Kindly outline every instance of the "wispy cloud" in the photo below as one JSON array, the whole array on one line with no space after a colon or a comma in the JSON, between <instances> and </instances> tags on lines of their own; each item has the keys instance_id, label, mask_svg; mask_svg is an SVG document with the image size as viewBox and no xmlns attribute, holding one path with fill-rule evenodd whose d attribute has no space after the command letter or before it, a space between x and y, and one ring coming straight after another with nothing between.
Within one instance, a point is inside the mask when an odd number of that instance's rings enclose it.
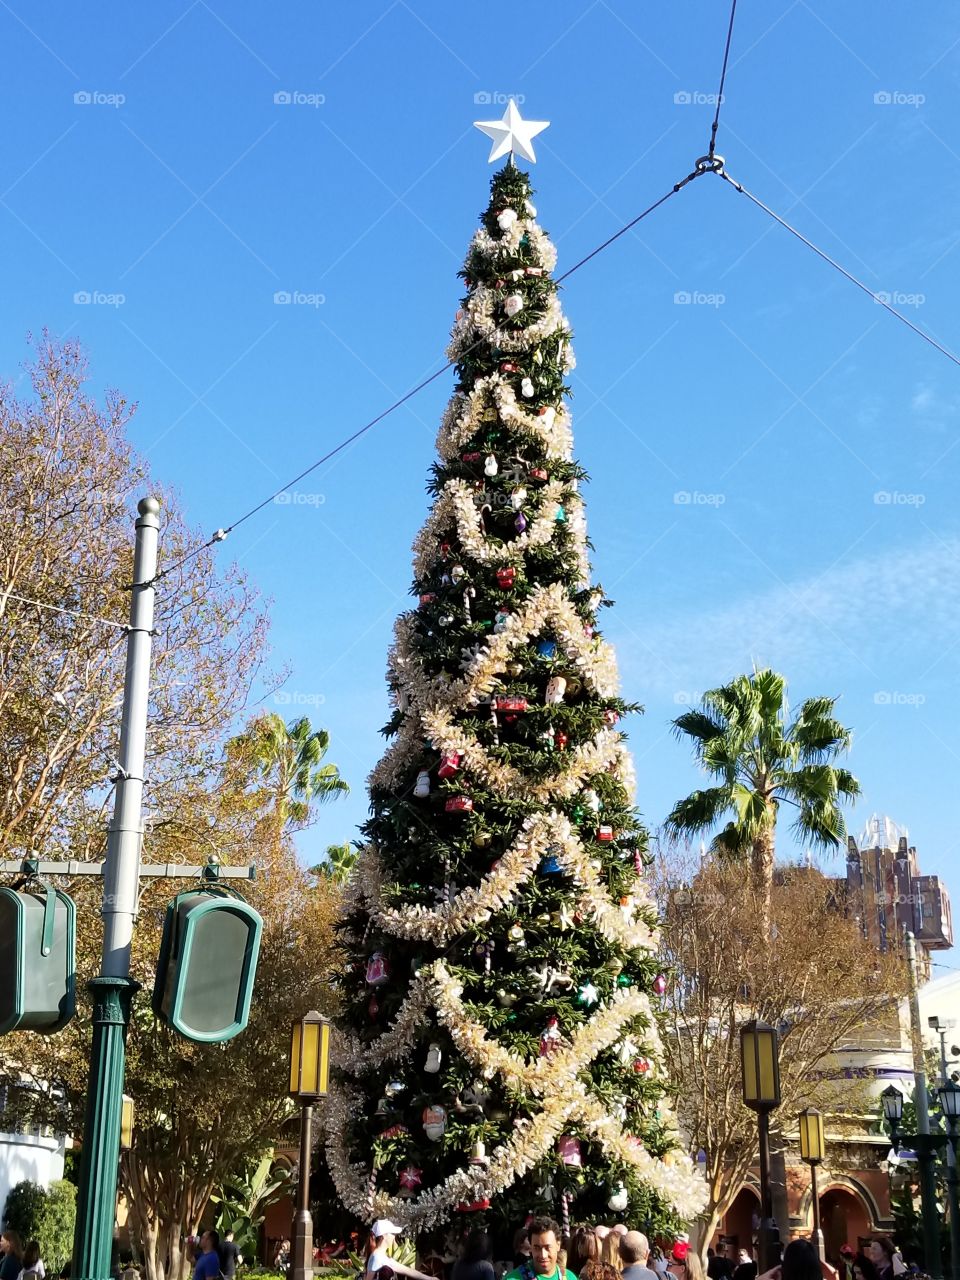
<instances>
[{"instance_id":1,"label":"wispy cloud","mask_svg":"<svg viewBox=\"0 0 960 1280\"><path fill-rule=\"evenodd\" d=\"M667 695L671 698L715 685L756 664L771 665L806 685L809 676L828 676L831 686L841 674L889 680L902 671L908 656L911 668L928 667L940 659L960 663L960 538L939 539L908 550L872 556L732 602L728 607L702 612L685 612L661 623L644 623L641 631L631 629L613 616L610 637L617 646L626 689L639 698Z\"/></svg>"}]
</instances>

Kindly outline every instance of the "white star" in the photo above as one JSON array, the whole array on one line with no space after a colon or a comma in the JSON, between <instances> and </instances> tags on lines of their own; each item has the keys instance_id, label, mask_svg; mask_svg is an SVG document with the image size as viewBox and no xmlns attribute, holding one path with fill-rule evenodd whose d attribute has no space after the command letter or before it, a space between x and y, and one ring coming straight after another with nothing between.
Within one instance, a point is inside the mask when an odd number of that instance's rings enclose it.
<instances>
[{"instance_id":1,"label":"white star","mask_svg":"<svg viewBox=\"0 0 960 1280\"><path fill-rule=\"evenodd\" d=\"M548 121L524 121L511 97L502 119L498 121L474 122L474 125L494 141L487 162L492 163L508 153L515 153L532 163L536 162L531 139L550 125Z\"/></svg>"}]
</instances>

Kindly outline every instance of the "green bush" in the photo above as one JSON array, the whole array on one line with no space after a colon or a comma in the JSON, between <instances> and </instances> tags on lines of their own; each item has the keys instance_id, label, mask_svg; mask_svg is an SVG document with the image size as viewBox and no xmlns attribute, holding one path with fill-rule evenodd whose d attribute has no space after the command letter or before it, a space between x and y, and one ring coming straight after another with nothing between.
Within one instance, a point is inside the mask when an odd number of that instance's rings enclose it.
<instances>
[{"instance_id":1,"label":"green bush","mask_svg":"<svg viewBox=\"0 0 960 1280\"><path fill-rule=\"evenodd\" d=\"M76 1214L77 1187L66 1180L53 1181L46 1193L43 1215L38 1239L41 1247L41 1256L48 1274L58 1274L72 1254Z\"/></svg>"},{"instance_id":2,"label":"green bush","mask_svg":"<svg viewBox=\"0 0 960 1280\"><path fill-rule=\"evenodd\" d=\"M4 1210L4 1225L16 1231L24 1243L35 1238L38 1242L47 1273L57 1274L72 1254L76 1209L77 1188L69 1181L54 1181L47 1190L32 1181L22 1181L12 1188L8 1195Z\"/></svg>"},{"instance_id":3,"label":"green bush","mask_svg":"<svg viewBox=\"0 0 960 1280\"><path fill-rule=\"evenodd\" d=\"M28 1180L24 1180L15 1185L9 1192L4 1208L3 1219L4 1227L16 1231L24 1243L34 1238L39 1241L47 1197L43 1187Z\"/></svg>"}]
</instances>

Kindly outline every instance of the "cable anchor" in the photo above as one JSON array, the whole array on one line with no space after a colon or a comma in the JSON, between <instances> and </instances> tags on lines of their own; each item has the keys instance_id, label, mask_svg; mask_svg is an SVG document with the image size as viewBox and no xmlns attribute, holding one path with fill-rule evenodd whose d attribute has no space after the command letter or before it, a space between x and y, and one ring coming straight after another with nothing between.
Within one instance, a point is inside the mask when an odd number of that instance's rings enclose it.
<instances>
[{"instance_id":1,"label":"cable anchor","mask_svg":"<svg viewBox=\"0 0 960 1280\"><path fill-rule=\"evenodd\" d=\"M695 162L695 173L700 174L712 172L723 175L724 157L713 153L699 157Z\"/></svg>"}]
</instances>

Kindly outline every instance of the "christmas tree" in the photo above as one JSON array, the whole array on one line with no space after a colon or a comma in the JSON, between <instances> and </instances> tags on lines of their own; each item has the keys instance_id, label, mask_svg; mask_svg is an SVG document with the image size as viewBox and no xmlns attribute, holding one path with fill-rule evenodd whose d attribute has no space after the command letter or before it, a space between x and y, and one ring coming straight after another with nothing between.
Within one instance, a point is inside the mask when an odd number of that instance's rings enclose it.
<instances>
[{"instance_id":1,"label":"christmas tree","mask_svg":"<svg viewBox=\"0 0 960 1280\"><path fill-rule=\"evenodd\" d=\"M575 363L552 272L556 251L536 221L529 178L511 159L492 179L491 198L461 271L466 289L449 346L458 381L440 427L431 512L415 546L414 609L399 617L387 675L396 710L385 731L393 742L370 778L371 813L340 928L346 955L339 1074L328 1108L327 1162L347 1209L366 1220L386 1215L418 1231L488 1209L491 1224L520 1224L531 1210L589 1221L624 1219L655 1234L677 1229L703 1206L703 1185L680 1146L660 1058L655 1004L666 983L655 962L656 916L644 887L646 837L633 806L633 769L618 722L633 707L618 697L615 657L596 627L604 591L590 583L580 466L574 460L566 378Z\"/></svg>"}]
</instances>

